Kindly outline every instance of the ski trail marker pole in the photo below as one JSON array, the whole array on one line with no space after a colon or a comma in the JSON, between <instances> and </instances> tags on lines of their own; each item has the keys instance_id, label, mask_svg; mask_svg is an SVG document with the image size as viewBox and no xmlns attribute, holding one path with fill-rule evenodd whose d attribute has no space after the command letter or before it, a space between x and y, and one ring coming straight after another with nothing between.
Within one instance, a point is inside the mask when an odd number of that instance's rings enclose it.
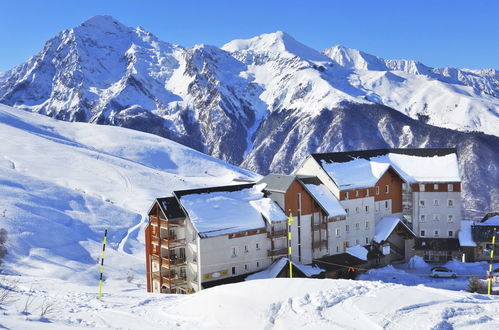
<instances>
[{"instance_id":1,"label":"ski trail marker pole","mask_svg":"<svg viewBox=\"0 0 499 330\"><path fill-rule=\"evenodd\" d=\"M103 246L101 258L100 275L99 288L99 292L98 299L101 300L102 300L102 282L103 278L104 262L104 258L106 242L107 234L107 229L105 229L104 237L103 242Z\"/></svg>"},{"instance_id":2,"label":"ski trail marker pole","mask_svg":"<svg viewBox=\"0 0 499 330\"><path fill-rule=\"evenodd\" d=\"M494 228L494 234L492 238L492 248L490 254L490 261L488 279L488 295L492 294L491 293L492 280L494 277L494 275L492 273L493 262L495 246L496 230L496 228Z\"/></svg>"},{"instance_id":3,"label":"ski trail marker pole","mask_svg":"<svg viewBox=\"0 0 499 330\"><path fill-rule=\"evenodd\" d=\"M293 218L291 210L289 210L288 225L288 248L289 266L289 278L292 278L292 258L291 260L292 255L291 238L292 238L291 229L291 225L293 221Z\"/></svg>"}]
</instances>

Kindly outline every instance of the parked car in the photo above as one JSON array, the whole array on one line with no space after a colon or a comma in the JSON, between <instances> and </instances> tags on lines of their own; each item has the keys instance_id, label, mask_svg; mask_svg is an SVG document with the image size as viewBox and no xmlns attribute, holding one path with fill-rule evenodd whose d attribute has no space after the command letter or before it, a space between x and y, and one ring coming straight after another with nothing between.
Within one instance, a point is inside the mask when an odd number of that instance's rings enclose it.
<instances>
[{"instance_id":1,"label":"parked car","mask_svg":"<svg viewBox=\"0 0 499 330\"><path fill-rule=\"evenodd\" d=\"M431 269L431 274L430 276L434 278L446 277L449 278L456 278L457 276L457 274L453 271L445 267L435 267Z\"/></svg>"}]
</instances>

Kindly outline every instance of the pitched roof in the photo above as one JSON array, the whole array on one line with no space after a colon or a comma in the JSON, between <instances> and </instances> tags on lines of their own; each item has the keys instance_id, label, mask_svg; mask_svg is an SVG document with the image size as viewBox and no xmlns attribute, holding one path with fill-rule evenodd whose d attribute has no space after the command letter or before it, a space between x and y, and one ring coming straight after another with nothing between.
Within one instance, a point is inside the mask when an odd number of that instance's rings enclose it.
<instances>
[{"instance_id":1,"label":"pitched roof","mask_svg":"<svg viewBox=\"0 0 499 330\"><path fill-rule=\"evenodd\" d=\"M332 153L312 154L312 156L335 182L340 189L354 189L374 186L381 177L390 167L401 176L403 180L410 183L415 182L457 182L461 181L458 167L456 149L452 148L429 148L427 149L383 149L343 152Z\"/></svg>"},{"instance_id":2,"label":"pitched roof","mask_svg":"<svg viewBox=\"0 0 499 330\"><path fill-rule=\"evenodd\" d=\"M264 183L267 185L265 189L271 191L285 193L289 188L293 182L296 178L294 175L274 174L269 174L261 179L258 183Z\"/></svg>"},{"instance_id":3,"label":"pitched roof","mask_svg":"<svg viewBox=\"0 0 499 330\"><path fill-rule=\"evenodd\" d=\"M161 198L157 198L156 200L159 206L166 217L166 218L170 220L174 219L185 218L186 216L180 205L175 197L165 197Z\"/></svg>"},{"instance_id":4,"label":"pitched roof","mask_svg":"<svg viewBox=\"0 0 499 330\"><path fill-rule=\"evenodd\" d=\"M473 223L473 221L463 220L461 222L461 229L458 234L458 237L460 245L463 246L475 247L477 246L472 237L472 233L471 226Z\"/></svg>"},{"instance_id":5,"label":"pitched roof","mask_svg":"<svg viewBox=\"0 0 499 330\"><path fill-rule=\"evenodd\" d=\"M460 248L459 240L456 238L425 238L419 237L415 239L415 244L414 248L417 250L430 250L451 251L458 251Z\"/></svg>"},{"instance_id":6,"label":"pitched roof","mask_svg":"<svg viewBox=\"0 0 499 330\"><path fill-rule=\"evenodd\" d=\"M316 177L299 177L299 181L314 199L321 207L322 209L326 211L329 217L342 216L347 215L345 210L339 201L326 186L322 183L320 179Z\"/></svg>"},{"instance_id":7,"label":"pitched roof","mask_svg":"<svg viewBox=\"0 0 499 330\"><path fill-rule=\"evenodd\" d=\"M282 211L276 203L270 199L265 197L262 191L265 185L246 184L242 185L213 187L208 188L178 191L173 192L178 198L183 208L189 216L191 222L199 234L203 237L208 237L222 235L244 231L265 228L266 222L283 221L287 219L286 215Z\"/></svg>"},{"instance_id":8,"label":"pitched roof","mask_svg":"<svg viewBox=\"0 0 499 330\"><path fill-rule=\"evenodd\" d=\"M375 234L373 240L378 243L382 243L384 241L388 239L388 238L396 228L399 224L412 238L416 236L412 230L398 217L390 216L385 216L378 221L375 226Z\"/></svg>"},{"instance_id":9,"label":"pitched roof","mask_svg":"<svg viewBox=\"0 0 499 330\"><path fill-rule=\"evenodd\" d=\"M318 265L319 267L328 271L346 270L350 267L358 266L367 262L360 259L348 253L335 254L337 255L326 256L319 259L314 259L314 263Z\"/></svg>"}]
</instances>

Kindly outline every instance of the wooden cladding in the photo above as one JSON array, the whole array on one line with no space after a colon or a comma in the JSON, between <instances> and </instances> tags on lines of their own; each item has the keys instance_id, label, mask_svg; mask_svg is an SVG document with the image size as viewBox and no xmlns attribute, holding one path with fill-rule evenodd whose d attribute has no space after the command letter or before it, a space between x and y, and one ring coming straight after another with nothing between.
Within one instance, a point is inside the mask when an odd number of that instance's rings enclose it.
<instances>
[{"instance_id":1,"label":"wooden cladding","mask_svg":"<svg viewBox=\"0 0 499 330\"><path fill-rule=\"evenodd\" d=\"M461 183L459 182L440 182L436 183L429 183L411 184L411 190L414 192L423 192L423 190L420 190L420 185L424 185L424 192L461 192ZM449 189L449 185L451 185L452 189ZM437 187L434 186L437 185Z\"/></svg>"},{"instance_id":2,"label":"wooden cladding","mask_svg":"<svg viewBox=\"0 0 499 330\"><path fill-rule=\"evenodd\" d=\"M379 187L379 194L374 194L374 201L392 200L392 213L397 213L402 212L402 186L403 182L401 178L390 168L380 179L377 183L375 187Z\"/></svg>"},{"instance_id":3,"label":"wooden cladding","mask_svg":"<svg viewBox=\"0 0 499 330\"><path fill-rule=\"evenodd\" d=\"M266 233L266 229L257 229L259 230L254 230L244 231L236 233L230 234L228 236L229 239L231 239L249 236Z\"/></svg>"},{"instance_id":4,"label":"wooden cladding","mask_svg":"<svg viewBox=\"0 0 499 330\"><path fill-rule=\"evenodd\" d=\"M295 180L291 185L285 195L285 201L284 205L285 207L284 212L288 217L290 209L294 218L299 214L298 209L300 209L300 215L307 215L312 214L317 212L321 212L321 208L315 201L311 195L307 192L299 182Z\"/></svg>"}]
</instances>

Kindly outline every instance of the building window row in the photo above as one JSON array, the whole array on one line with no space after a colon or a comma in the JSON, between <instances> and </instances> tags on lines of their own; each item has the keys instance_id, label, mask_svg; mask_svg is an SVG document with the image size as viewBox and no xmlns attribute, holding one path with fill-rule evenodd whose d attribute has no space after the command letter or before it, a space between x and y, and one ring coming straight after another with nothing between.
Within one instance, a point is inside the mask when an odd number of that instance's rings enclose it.
<instances>
[{"instance_id":1,"label":"building window row","mask_svg":"<svg viewBox=\"0 0 499 330\"><path fill-rule=\"evenodd\" d=\"M436 228L433 232L433 237L440 237L440 231L437 229ZM425 229L421 229L420 232L420 236L422 237L426 237L426 231ZM449 230L448 233L448 237L452 238L453 236L454 238L454 232L451 230Z\"/></svg>"},{"instance_id":2,"label":"building window row","mask_svg":"<svg viewBox=\"0 0 499 330\"><path fill-rule=\"evenodd\" d=\"M452 183L448 183L450 184L447 184L447 191L449 192L453 192L454 190L454 185ZM427 185L423 184L419 184L419 190L420 192L424 192L426 190L425 187ZM433 184L433 189L434 191L438 191L440 187L440 184Z\"/></svg>"},{"instance_id":3,"label":"building window row","mask_svg":"<svg viewBox=\"0 0 499 330\"><path fill-rule=\"evenodd\" d=\"M231 250L231 257L237 257L238 253L238 251L237 247L232 247ZM244 253L249 253L249 249L248 245L244 245ZM260 243L256 243L255 246L255 247L257 251L260 250Z\"/></svg>"},{"instance_id":4,"label":"building window row","mask_svg":"<svg viewBox=\"0 0 499 330\"><path fill-rule=\"evenodd\" d=\"M422 199L420 200L419 201L419 207L421 208L425 208L426 204L426 200ZM454 205L454 200L452 199L448 199L447 202L447 206L449 207L453 207ZM438 199L434 199L433 202L433 206L439 206L440 204L440 200Z\"/></svg>"},{"instance_id":5,"label":"building window row","mask_svg":"<svg viewBox=\"0 0 499 330\"><path fill-rule=\"evenodd\" d=\"M420 214L420 218L419 216L420 222L425 222L426 220L426 215L424 214ZM440 215L438 214L433 214L433 220L435 221L439 221L440 219ZM448 222L453 222L454 220L454 216L452 215L447 215L447 218Z\"/></svg>"}]
</instances>

